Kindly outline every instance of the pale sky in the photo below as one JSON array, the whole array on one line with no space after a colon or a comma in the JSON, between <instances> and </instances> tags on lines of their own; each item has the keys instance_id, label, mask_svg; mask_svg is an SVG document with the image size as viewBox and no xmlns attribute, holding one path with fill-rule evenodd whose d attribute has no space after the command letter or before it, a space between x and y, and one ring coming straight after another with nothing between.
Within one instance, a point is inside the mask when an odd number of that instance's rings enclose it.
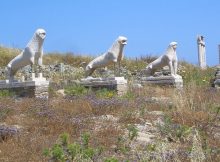
<instances>
[{"instance_id":1,"label":"pale sky","mask_svg":"<svg viewBox=\"0 0 220 162\"><path fill-rule=\"evenodd\" d=\"M132 58L149 55L161 55L166 49L170 42L174 41L178 42L177 53L179 60L184 60L194 64L198 64L198 59L196 39L198 34L205 36L206 47L207 63L210 66L218 64L218 44L220 44L220 0L184 0L180 1L176 0L1 0L0 18L1 22L0 27L0 44L9 47L24 48L34 33L37 28L43 28L47 31L47 36L45 40L44 47L44 52L72 52L77 54L97 56L106 51L112 44L119 35L125 36L129 39L124 51L126 58Z\"/></svg>"}]
</instances>

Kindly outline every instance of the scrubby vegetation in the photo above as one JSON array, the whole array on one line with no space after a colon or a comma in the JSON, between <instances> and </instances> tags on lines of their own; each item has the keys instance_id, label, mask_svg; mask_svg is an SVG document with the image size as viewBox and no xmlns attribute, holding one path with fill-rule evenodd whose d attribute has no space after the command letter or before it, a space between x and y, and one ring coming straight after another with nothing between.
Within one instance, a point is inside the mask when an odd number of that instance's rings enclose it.
<instances>
[{"instance_id":1,"label":"scrubby vegetation","mask_svg":"<svg viewBox=\"0 0 220 162\"><path fill-rule=\"evenodd\" d=\"M124 60L122 64L132 73L129 77L129 91L124 96L117 96L116 92L105 89L97 90L95 92L80 86L75 83L66 84L65 86L59 86L59 82L50 86L50 98L45 100L30 98L22 98L12 97L8 91L0 91L0 123L9 126L15 125L19 126L20 130L18 134L14 136L0 140L0 161L6 162L17 161L15 162L31 161L35 162L44 161L66 161L82 162L87 161L102 162L141 161L139 162L152 161L211 161L216 162L220 161L220 92L210 86L210 81L214 76L214 68L209 68L203 71L192 65L182 61L179 73L184 77L184 88L180 90L169 87L145 86L142 88L135 88L131 86L137 72L151 61L152 57L141 57L143 58L133 60L129 59ZM53 63L56 61L80 67L80 63L84 61L87 62L90 58L66 54L68 55L51 54L44 57L45 64ZM65 96L58 94L57 91L58 87L63 87ZM1 67L4 67L7 63L1 62ZM4 58L11 58L12 54ZM4 51L3 54L8 55Z\"/></svg>"}]
</instances>

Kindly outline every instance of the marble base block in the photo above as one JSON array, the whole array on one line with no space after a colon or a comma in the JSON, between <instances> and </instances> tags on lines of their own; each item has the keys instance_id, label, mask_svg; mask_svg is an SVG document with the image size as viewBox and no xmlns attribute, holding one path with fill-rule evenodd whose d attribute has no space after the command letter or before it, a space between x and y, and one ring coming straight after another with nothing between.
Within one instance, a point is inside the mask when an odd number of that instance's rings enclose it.
<instances>
[{"instance_id":1,"label":"marble base block","mask_svg":"<svg viewBox=\"0 0 220 162\"><path fill-rule=\"evenodd\" d=\"M29 97L44 98L48 98L49 95L48 94L49 81L46 81L46 78L34 78L33 80L23 81L23 82L15 80L11 81L7 80L1 80L0 83L0 90L8 90L15 93L17 95L23 97Z\"/></svg>"},{"instance_id":2,"label":"marble base block","mask_svg":"<svg viewBox=\"0 0 220 162\"><path fill-rule=\"evenodd\" d=\"M220 88L220 79L216 79L214 82L215 88Z\"/></svg>"},{"instance_id":3,"label":"marble base block","mask_svg":"<svg viewBox=\"0 0 220 162\"><path fill-rule=\"evenodd\" d=\"M81 79L80 84L86 87L94 89L106 88L111 90L115 90L117 91L118 95L122 95L126 93L128 88L127 84L127 80L123 77L119 77L105 78L95 78L87 77L89 78Z\"/></svg>"},{"instance_id":4,"label":"marble base block","mask_svg":"<svg viewBox=\"0 0 220 162\"><path fill-rule=\"evenodd\" d=\"M220 67L218 67L215 75L214 85L216 88L220 88Z\"/></svg>"},{"instance_id":5,"label":"marble base block","mask_svg":"<svg viewBox=\"0 0 220 162\"><path fill-rule=\"evenodd\" d=\"M214 85L216 88L220 88L220 71L218 71L215 78Z\"/></svg>"},{"instance_id":6,"label":"marble base block","mask_svg":"<svg viewBox=\"0 0 220 162\"><path fill-rule=\"evenodd\" d=\"M164 76L152 77L154 76L146 77L142 77L141 80L141 84L152 84L156 85L171 86L178 88L182 88L183 86L183 82L182 77L178 75L179 76Z\"/></svg>"}]
</instances>

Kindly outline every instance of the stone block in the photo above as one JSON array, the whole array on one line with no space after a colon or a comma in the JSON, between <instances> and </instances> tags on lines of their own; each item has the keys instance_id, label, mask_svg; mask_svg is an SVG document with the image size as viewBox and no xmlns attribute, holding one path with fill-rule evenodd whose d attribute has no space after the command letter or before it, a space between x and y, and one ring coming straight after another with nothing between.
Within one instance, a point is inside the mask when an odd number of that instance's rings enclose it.
<instances>
[{"instance_id":1,"label":"stone block","mask_svg":"<svg viewBox=\"0 0 220 162\"><path fill-rule=\"evenodd\" d=\"M45 81L47 80L44 78L34 78L34 80L30 80L22 82L20 81L12 80L14 81L5 80L1 80L0 83L0 90L8 90L15 93L17 95L23 97L32 97L41 98L45 98L47 99L49 95L48 94L49 81Z\"/></svg>"},{"instance_id":2,"label":"stone block","mask_svg":"<svg viewBox=\"0 0 220 162\"><path fill-rule=\"evenodd\" d=\"M181 76L177 75L178 76L166 76L152 77L154 76L146 77L142 77L141 80L141 84L152 84L157 85L168 86L172 86L178 88L182 88L183 86L183 81Z\"/></svg>"},{"instance_id":3,"label":"stone block","mask_svg":"<svg viewBox=\"0 0 220 162\"><path fill-rule=\"evenodd\" d=\"M216 88L220 88L220 79L216 79L214 82L214 84Z\"/></svg>"},{"instance_id":4,"label":"stone block","mask_svg":"<svg viewBox=\"0 0 220 162\"><path fill-rule=\"evenodd\" d=\"M218 65L217 70L215 74L214 85L214 87L219 88L220 88L220 66L219 67Z\"/></svg>"},{"instance_id":5,"label":"stone block","mask_svg":"<svg viewBox=\"0 0 220 162\"><path fill-rule=\"evenodd\" d=\"M126 93L128 88L127 84L127 80L123 77L119 77L105 78L97 78L87 77L89 78L81 79L80 84L88 88L96 89L105 88L112 90L116 90L118 94L118 95L122 95Z\"/></svg>"}]
</instances>

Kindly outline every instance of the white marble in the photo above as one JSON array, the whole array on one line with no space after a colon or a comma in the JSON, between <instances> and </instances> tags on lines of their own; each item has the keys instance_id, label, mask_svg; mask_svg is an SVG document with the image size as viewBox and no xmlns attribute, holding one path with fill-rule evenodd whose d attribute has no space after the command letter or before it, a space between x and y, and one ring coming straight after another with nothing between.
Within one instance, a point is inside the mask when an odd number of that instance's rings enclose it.
<instances>
[{"instance_id":1,"label":"white marble","mask_svg":"<svg viewBox=\"0 0 220 162\"><path fill-rule=\"evenodd\" d=\"M217 70L215 76L214 82L214 86L219 89L220 87L220 66L217 66Z\"/></svg>"},{"instance_id":2,"label":"white marble","mask_svg":"<svg viewBox=\"0 0 220 162\"><path fill-rule=\"evenodd\" d=\"M198 52L199 65L201 69L206 69L207 65L206 64L206 53L205 46L204 37L202 36L198 36L197 38Z\"/></svg>"},{"instance_id":3,"label":"white marble","mask_svg":"<svg viewBox=\"0 0 220 162\"><path fill-rule=\"evenodd\" d=\"M46 79L35 78L35 80L30 80L26 81L22 82L24 81L15 80L12 82L8 80L0 80L0 89L16 88L19 88L17 87L22 88L29 87L38 86L49 85L49 81L44 80Z\"/></svg>"},{"instance_id":4,"label":"white marble","mask_svg":"<svg viewBox=\"0 0 220 162\"><path fill-rule=\"evenodd\" d=\"M18 96L29 97L33 97L45 99L48 99L49 95L48 90L49 85L49 81L37 79L38 80L32 81L23 81L25 82L17 81L12 81L6 80L0 81L0 90L4 90L6 89L15 93L17 97Z\"/></svg>"},{"instance_id":5,"label":"white marble","mask_svg":"<svg viewBox=\"0 0 220 162\"><path fill-rule=\"evenodd\" d=\"M104 84L108 83L110 84L112 82L119 84L123 84L127 83L127 80L123 77L118 77L104 78L98 78L88 77L80 80L82 81L80 82L85 83L92 83L90 84L95 83L104 83Z\"/></svg>"},{"instance_id":6,"label":"white marble","mask_svg":"<svg viewBox=\"0 0 220 162\"><path fill-rule=\"evenodd\" d=\"M122 36L119 36L115 41L109 50L102 55L98 57L93 60L86 66L85 71L85 75L87 76L91 76L93 72L94 72L96 68L99 68L108 66L110 64L115 63L119 63L120 65L120 62L123 58L124 57L123 53L123 49L124 47L127 43L127 38Z\"/></svg>"},{"instance_id":7,"label":"white marble","mask_svg":"<svg viewBox=\"0 0 220 162\"><path fill-rule=\"evenodd\" d=\"M177 67L178 61L176 53L177 43L175 42L171 42L168 47L164 55L161 56L157 59L149 64L143 71L144 74L148 76L150 75L151 77L156 71L157 70L161 69L165 66L168 66L172 76L176 76L177 74Z\"/></svg>"},{"instance_id":8,"label":"white marble","mask_svg":"<svg viewBox=\"0 0 220 162\"><path fill-rule=\"evenodd\" d=\"M124 77L120 77L104 78L98 78L88 77L84 79L81 79L80 84L86 87L95 88L95 89L98 88L98 89L103 88L111 89L112 90L116 90L118 95L122 95L126 93L128 89L127 82L127 81Z\"/></svg>"},{"instance_id":9,"label":"white marble","mask_svg":"<svg viewBox=\"0 0 220 162\"><path fill-rule=\"evenodd\" d=\"M29 65L33 66L35 64L39 65L40 67L42 66L43 48L43 43L46 36L46 33L44 29L37 29L32 38L29 42L24 50L17 56L9 62L7 66L8 74L8 78L9 80L13 80L14 78L14 76L19 69L25 66ZM33 68L32 66L32 70L33 72Z\"/></svg>"},{"instance_id":10,"label":"white marble","mask_svg":"<svg viewBox=\"0 0 220 162\"><path fill-rule=\"evenodd\" d=\"M141 78L141 82L143 85L146 84L163 85L167 85L168 86L170 85L177 88L182 88L183 86L183 80L181 76L179 75L175 75L177 76L168 76L152 77L154 76L147 77L143 77Z\"/></svg>"}]
</instances>

